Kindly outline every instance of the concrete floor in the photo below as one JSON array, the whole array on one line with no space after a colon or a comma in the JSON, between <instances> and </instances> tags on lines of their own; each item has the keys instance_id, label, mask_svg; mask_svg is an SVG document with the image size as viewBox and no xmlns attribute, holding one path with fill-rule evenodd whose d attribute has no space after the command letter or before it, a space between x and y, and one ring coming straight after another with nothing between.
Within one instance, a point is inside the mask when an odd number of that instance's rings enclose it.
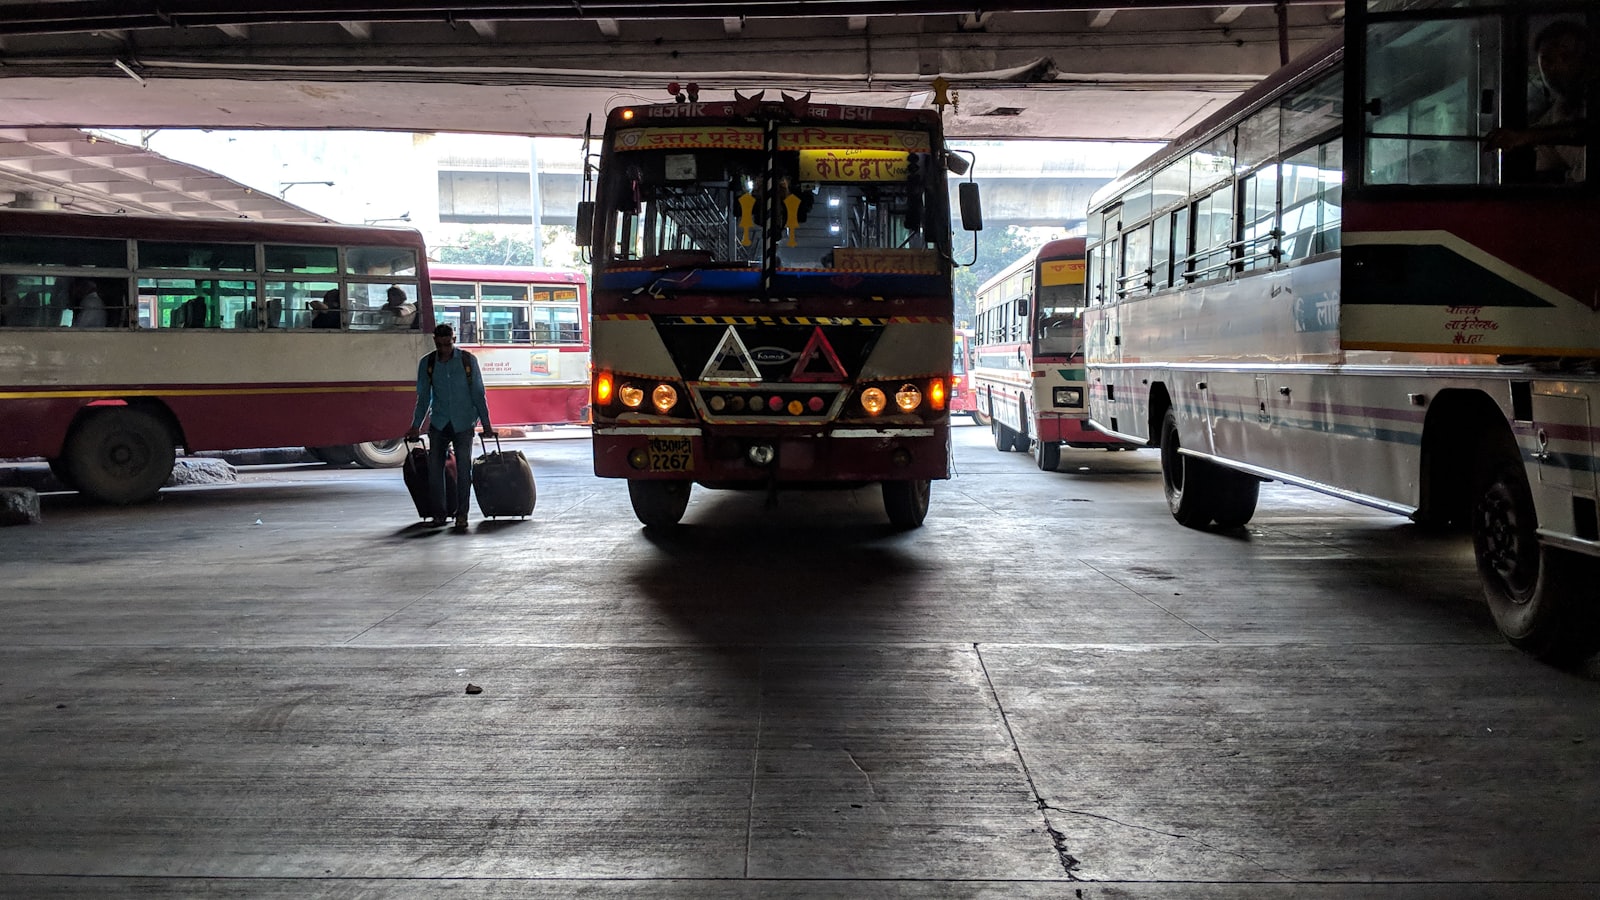
<instances>
[{"instance_id":1,"label":"concrete floor","mask_svg":"<svg viewBox=\"0 0 1600 900\"><path fill-rule=\"evenodd\" d=\"M0 897L94 897L1159 898L1589 898L1600 894L1600 679L1549 669L1502 644L1481 605L1465 543L1420 533L1402 519L1273 484L1247 534L1205 534L1177 527L1164 508L1155 453L1066 452L1056 474L992 449L986 429L959 427L956 479L936 485L927 526L902 534L887 526L876 490L765 497L697 491L679 534L653 538L636 526L624 484L591 476L587 440L572 430L518 442L538 472L539 505L531 521L476 522L468 535L419 529L397 473L286 466L249 470L237 486L172 489L150 506L111 510L47 495L43 524L0 532Z\"/></svg>"}]
</instances>

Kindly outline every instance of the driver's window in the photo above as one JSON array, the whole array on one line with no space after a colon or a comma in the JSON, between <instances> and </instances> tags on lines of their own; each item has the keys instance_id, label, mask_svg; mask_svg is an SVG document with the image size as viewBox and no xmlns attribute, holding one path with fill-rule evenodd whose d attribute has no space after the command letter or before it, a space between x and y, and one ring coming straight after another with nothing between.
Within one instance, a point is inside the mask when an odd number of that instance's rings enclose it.
<instances>
[{"instance_id":1,"label":"driver's window","mask_svg":"<svg viewBox=\"0 0 1600 900\"><path fill-rule=\"evenodd\" d=\"M1497 179L1493 156L1484 150L1484 137L1493 127L1498 98L1502 90L1500 66L1502 40L1499 19L1486 16L1459 19L1379 22L1368 28L1364 133L1367 183L1375 185L1437 185L1490 184Z\"/></svg>"}]
</instances>

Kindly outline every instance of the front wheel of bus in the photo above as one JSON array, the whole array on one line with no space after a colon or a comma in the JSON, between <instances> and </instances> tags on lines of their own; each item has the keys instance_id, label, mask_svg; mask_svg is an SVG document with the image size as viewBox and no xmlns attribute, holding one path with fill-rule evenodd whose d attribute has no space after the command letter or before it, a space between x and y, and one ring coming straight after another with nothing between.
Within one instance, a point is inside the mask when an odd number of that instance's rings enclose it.
<instances>
[{"instance_id":1,"label":"front wheel of bus","mask_svg":"<svg viewBox=\"0 0 1600 900\"><path fill-rule=\"evenodd\" d=\"M990 425L991 420L989 416L976 409L974 409L969 412L970 419L977 425L986 427Z\"/></svg>"},{"instance_id":2,"label":"front wheel of bus","mask_svg":"<svg viewBox=\"0 0 1600 900\"><path fill-rule=\"evenodd\" d=\"M1186 527L1204 529L1215 516L1214 489L1211 464L1204 460L1182 454L1175 411L1168 409L1163 420L1160 445L1163 485L1170 512L1177 521Z\"/></svg>"},{"instance_id":3,"label":"front wheel of bus","mask_svg":"<svg viewBox=\"0 0 1600 900\"><path fill-rule=\"evenodd\" d=\"M891 523L897 528L910 529L919 527L923 524L929 508L931 493L931 481L927 479L908 481L887 481L881 483L884 506Z\"/></svg>"},{"instance_id":4,"label":"front wheel of bus","mask_svg":"<svg viewBox=\"0 0 1600 900\"><path fill-rule=\"evenodd\" d=\"M1040 469L1044 471L1055 471L1059 465L1061 452L1061 445L1057 442L1040 440L1035 442L1036 454L1036 460Z\"/></svg>"},{"instance_id":5,"label":"front wheel of bus","mask_svg":"<svg viewBox=\"0 0 1600 900\"><path fill-rule=\"evenodd\" d=\"M659 481L629 480L628 485L630 500L638 520L647 528L668 528L678 524L686 510L692 485L690 481Z\"/></svg>"},{"instance_id":6,"label":"front wheel of bus","mask_svg":"<svg viewBox=\"0 0 1600 900\"><path fill-rule=\"evenodd\" d=\"M69 466L64 458L56 458L47 460L51 474L65 489L76 491L77 487L73 480Z\"/></svg>"},{"instance_id":7,"label":"front wheel of bus","mask_svg":"<svg viewBox=\"0 0 1600 900\"><path fill-rule=\"evenodd\" d=\"M1574 661L1592 649L1591 629L1578 620L1581 604L1594 598L1579 595L1594 591L1593 562L1540 542L1537 532L1537 517L1525 469L1520 460L1509 454L1492 465L1482 481L1472 513L1471 522L1476 563L1489 606L1499 631L1512 645L1542 659L1561 664Z\"/></svg>"},{"instance_id":8,"label":"front wheel of bus","mask_svg":"<svg viewBox=\"0 0 1600 900\"><path fill-rule=\"evenodd\" d=\"M72 482L80 492L98 501L116 504L131 504L152 499L171 476L175 462L175 440L166 426L151 414L128 407L111 407L95 411L79 425L68 440L65 465Z\"/></svg>"},{"instance_id":9,"label":"front wheel of bus","mask_svg":"<svg viewBox=\"0 0 1600 900\"><path fill-rule=\"evenodd\" d=\"M400 467L404 462L407 452L403 439L398 438L393 440L368 442L352 445L347 449L354 462L360 467L371 469Z\"/></svg>"}]
</instances>

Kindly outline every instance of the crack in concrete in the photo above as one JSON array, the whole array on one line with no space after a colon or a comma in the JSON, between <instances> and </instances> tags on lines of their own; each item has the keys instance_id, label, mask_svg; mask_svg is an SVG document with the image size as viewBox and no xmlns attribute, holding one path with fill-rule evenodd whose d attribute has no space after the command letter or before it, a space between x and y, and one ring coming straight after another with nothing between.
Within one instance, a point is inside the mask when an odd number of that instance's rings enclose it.
<instances>
[{"instance_id":1,"label":"crack in concrete","mask_svg":"<svg viewBox=\"0 0 1600 900\"><path fill-rule=\"evenodd\" d=\"M855 756L848 748L840 748L846 753L847 757L851 763L862 775L866 782L870 794L875 802L882 802L882 798L872 780L870 775L859 763Z\"/></svg>"},{"instance_id":2,"label":"crack in concrete","mask_svg":"<svg viewBox=\"0 0 1600 900\"><path fill-rule=\"evenodd\" d=\"M1297 883L1301 881L1287 873L1272 868L1245 854L1223 848L1191 836L1127 822L1106 815L1083 810L1055 807L1041 800L1040 805L1041 810L1080 816L1097 819L1131 829L1138 830L1179 840L1191 841L1209 850L1231 856L1288 881ZM1063 852L1063 843L1058 845L1058 851ZM1058 833L1051 829L1052 837Z\"/></svg>"}]
</instances>

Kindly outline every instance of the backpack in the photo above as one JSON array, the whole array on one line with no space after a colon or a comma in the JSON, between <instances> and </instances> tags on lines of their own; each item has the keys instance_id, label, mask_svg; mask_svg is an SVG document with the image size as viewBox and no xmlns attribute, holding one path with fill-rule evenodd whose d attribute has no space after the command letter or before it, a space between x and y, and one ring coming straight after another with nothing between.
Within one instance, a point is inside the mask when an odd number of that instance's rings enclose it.
<instances>
[{"instance_id":1,"label":"backpack","mask_svg":"<svg viewBox=\"0 0 1600 900\"><path fill-rule=\"evenodd\" d=\"M457 348L455 352L461 359L467 382L468 388L472 388L472 376L473 368L471 364L472 358L470 354L463 350ZM428 353L426 371L431 388L432 386L434 367L438 357L438 350Z\"/></svg>"}]
</instances>

